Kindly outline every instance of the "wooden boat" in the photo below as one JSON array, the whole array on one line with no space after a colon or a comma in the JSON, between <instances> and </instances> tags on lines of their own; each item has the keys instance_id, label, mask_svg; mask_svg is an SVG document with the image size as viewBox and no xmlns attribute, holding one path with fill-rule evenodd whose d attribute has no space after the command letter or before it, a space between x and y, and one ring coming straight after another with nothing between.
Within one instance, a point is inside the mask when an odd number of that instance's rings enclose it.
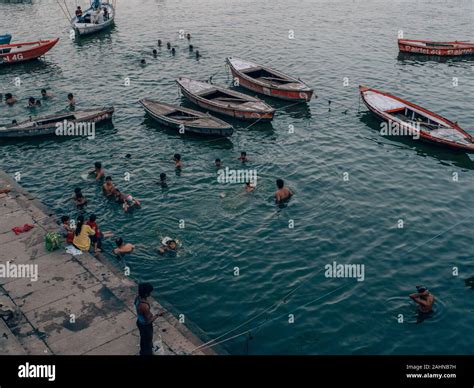
<instances>
[{"instance_id":1,"label":"wooden boat","mask_svg":"<svg viewBox=\"0 0 474 388\"><path fill-rule=\"evenodd\" d=\"M185 77L181 77L176 81L179 86L183 94L191 101L202 108L238 119L267 121L272 120L274 115L275 110L270 106L259 99L227 88L221 87L209 83L193 80Z\"/></svg>"},{"instance_id":2,"label":"wooden boat","mask_svg":"<svg viewBox=\"0 0 474 388\"><path fill-rule=\"evenodd\" d=\"M115 7L110 3L106 2L102 3L99 0L94 6L84 11L81 17L74 16L71 20L71 25L78 35L82 36L92 34L106 29L110 27L114 24L115 14ZM107 16L104 12L104 8L107 12Z\"/></svg>"},{"instance_id":3,"label":"wooden boat","mask_svg":"<svg viewBox=\"0 0 474 388\"><path fill-rule=\"evenodd\" d=\"M6 44L10 44L12 36L9 34L3 34L5 35L0 35L0 45Z\"/></svg>"},{"instance_id":4,"label":"wooden boat","mask_svg":"<svg viewBox=\"0 0 474 388\"><path fill-rule=\"evenodd\" d=\"M0 45L0 64L8 64L17 63L30 60L35 59L43 55L51 49L59 41L59 37L54 39L35 41L37 42L18 43L5 45Z\"/></svg>"},{"instance_id":5,"label":"wooden boat","mask_svg":"<svg viewBox=\"0 0 474 388\"><path fill-rule=\"evenodd\" d=\"M234 79L238 79L239 85L255 92L280 99L295 101L310 101L313 94L313 90L300 80L265 66L249 61L231 57L226 59L232 73Z\"/></svg>"},{"instance_id":6,"label":"wooden boat","mask_svg":"<svg viewBox=\"0 0 474 388\"><path fill-rule=\"evenodd\" d=\"M225 137L230 137L233 133L233 127L225 122L208 114L174 105L164 103L148 99L143 99L139 101L149 115L155 120L161 124L177 130L184 130L184 133L188 132L201 135Z\"/></svg>"},{"instance_id":7,"label":"wooden boat","mask_svg":"<svg viewBox=\"0 0 474 388\"><path fill-rule=\"evenodd\" d=\"M474 55L474 42L461 41L447 42L440 42L424 40L418 40L398 39L399 52L437 56L451 56Z\"/></svg>"},{"instance_id":8,"label":"wooden boat","mask_svg":"<svg viewBox=\"0 0 474 388\"><path fill-rule=\"evenodd\" d=\"M381 91L363 86L359 86L360 93L363 100L368 109L381 119L388 122L397 123L399 127L408 128L409 136L418 135L420 140L457 150L472 153L474 152L474 137L465 131L456 123L426 109L397 97Z\"/></svg>"},{"instance_id":9,"label":"wooden boat","mask_svg":"<svg viewBox=\"0 0 474 388\"><path fill-rule=\"evenodd\" d=\"M91 109L64 113L35 118L16 123L9 124L0 128L0 138L21 138L52 135L59 136L87 136L86 130L88 124L99 125L111 119L114 112L114 107L107 107L109 108ZM61 133L58 128L64 129L65 133ZM79 134L81 127L83 132ZM74 130L71 129L74 124Z\"/></svg>"}]
</instances>

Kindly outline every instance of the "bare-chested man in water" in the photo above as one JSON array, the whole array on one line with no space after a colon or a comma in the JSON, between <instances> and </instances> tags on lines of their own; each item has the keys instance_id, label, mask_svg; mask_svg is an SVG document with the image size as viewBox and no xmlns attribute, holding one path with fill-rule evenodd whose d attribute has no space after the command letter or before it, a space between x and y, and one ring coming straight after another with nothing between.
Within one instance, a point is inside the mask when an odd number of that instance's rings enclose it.
<instances>
[{"instance_id":1,"label":"bare-chested man in water","mask_svg":"<svg viewBox=\"0 0 474 388\"><path fill-rule=\"evenodd\" d=\"M432 312L432 307L435 300L434 296L430 293L426 287L416 286L418 292L412 294L408 296L417 303L419 307L420 312L424 314L427 314Z\"/></svg>"},{"instance_id":2,"label":"bare-chested man in water","mask_svg":"<svg viewBox=\"0 0 474 388\"><path fill-rule=\"evenodd\" d=\"M275 194L275 199L276 203L279 203L290 198L293 194L293 192L288 188L284 186L284 182L282 179L278 179L277 178L276 183L278 189Z\"/></svg>"}]
</instances>

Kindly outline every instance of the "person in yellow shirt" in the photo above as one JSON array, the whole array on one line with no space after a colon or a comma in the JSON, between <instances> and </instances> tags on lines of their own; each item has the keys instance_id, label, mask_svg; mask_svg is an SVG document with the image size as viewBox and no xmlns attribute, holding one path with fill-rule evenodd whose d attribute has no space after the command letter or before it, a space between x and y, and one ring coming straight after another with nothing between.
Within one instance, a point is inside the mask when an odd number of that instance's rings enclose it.
<instances>
[{"instance_id":1,"label":"person in yellow shirt","mask_svg":"<svg viewBox=\"0 0 474 388\"><path fill-rule=\"evenodd\" d=\"M74 233L73 245L78 249L82 251L89 251L91 244L91 239L88 237L95 234L95 231L88 225L84 224L84 215L79 215L77 219L76 229Z\"/></svg>"}]
</instances>

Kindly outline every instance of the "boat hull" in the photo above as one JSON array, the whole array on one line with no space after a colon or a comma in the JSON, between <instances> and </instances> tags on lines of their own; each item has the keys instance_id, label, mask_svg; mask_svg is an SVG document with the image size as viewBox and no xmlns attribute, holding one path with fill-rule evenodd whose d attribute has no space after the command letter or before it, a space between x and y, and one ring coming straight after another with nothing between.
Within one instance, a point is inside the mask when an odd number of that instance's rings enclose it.
<instances>
[{"instance_id":1,"label":"boat hull","mask_svg":"<svg viewBox=\"0 0 474 388\"><path fill-rule=\"evenodd\" d=\"M419 140L430 144L457 151L470 153L474 153L474 143L470 145L465 145L433 137L423 131L419 131ZM373 107L365 98L364 92L368 90L374 90L363 87L360 87L360 94L363 101L367 108L382 121L388 122L395 121L390 115ZM440 116L417 105L416 105L392 95L385 94L409 106L417 109L427 114L429 114L443 121L447 124L459 128L456 124ZM413 138L410 134L405 136ZM468 137L469 134L465 133Z\"/></svg>"},{"instance_id":2,"label":"boat hull","mask_svg":"<svg viewBox=\"0 0 474 388\"><path fill-rule=\"evenodd\" d=\"M31 126L19 128L4 129L0 128L0 138L4 138L15 139L36 137L49 136L67 137L74 136L84 136L82 135L57 135L56 131L58 127L57 124L63 122L62 119L58 119L58 120L46 125L36 126ZM71 123L75 125L81 123L88 124L101 125L111 120L114 112L114 108L108 108L90 115L79 120L68 120L68 123Z\"/></svg>"},{"instance_id":3,"label":"boat hull","mask_svg":"<svg viewBox=\"0 0 474 388\"><path fill-rule=\"evenodd\" d=\"M276 88L268 86L261 85L252 81L252 80L245 77L231 66L230 67L233 78L238 80L239 86L246 88L260 94L276 98L290 101L301 102L308 102L312 99L313 91L311 90L305 91L291 90L287 90L280 88Z\"/></svg>"},{"instance_id":4,"label":"boat hull","mask_svg":"<svg viewBox=\"0 0 474 388\"><path fill-rule=\"evenodd\" d=\"M446 45L453 45L453 47L448 46L444 47L442 45L438 46L433 42L433 46L427 46L423 44L431 42L427 41L419 41L405 40L399 39L398 41L399 51L405 53L425 55L438 56L463 56L474 55L474 44L465 44L461 42L439 42Z\"/></svg>"},{"instance_id":5,"label":"boat hull","mask_svg":"<svg viewBox=\"0 0 474 388\"><path fill-rule=\"evenodd\" d=\"M0 64L11 64L18 63L39 58L45 54L54 47L59 40L59 38L51 39L51 40L35 42L25 43L21 43L10 45L6 45L0 46L0 52L3 50L14 50L6 53L0 53ZM25 48L25 50L19 51L17 50L23 46L34 46L30 48Z\"/></svg>"},{"instance_id":6,"label":"boat hull","mask_svg":"<svg viewBox=\"0 0 474 388\"><path fill-rule=\"evenodd\" d=\"M233 129L231 126L218 128L214 127L206 126L201 126L187 125L168 118L162 115L157 114L150 109L141 101L140 101L147 114L154 120L158 123L162 125L177 131L180 131L184 129L184 133L190 133L198 135L206 136L223 137L230 137L233 133ZM202 112L195 112L200 114Z\"/></svg>"}]
</instances>

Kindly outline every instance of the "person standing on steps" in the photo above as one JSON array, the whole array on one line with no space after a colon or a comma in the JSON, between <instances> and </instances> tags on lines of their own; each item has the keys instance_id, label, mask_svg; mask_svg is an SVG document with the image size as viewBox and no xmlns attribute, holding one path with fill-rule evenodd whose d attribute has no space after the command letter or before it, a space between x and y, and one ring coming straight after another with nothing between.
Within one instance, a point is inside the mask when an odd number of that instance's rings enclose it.
<instances>
[{"instance_id":1,"label":"person standing on steps","mask_svg":"<svg viewBox=\"0 0 474 388\"><path fill-rule=\"evenodd\" d=\"M153 286L149 283L140 283L138 286L138 295L135 300L134 304L136 309L137 317L137 325L140 335L140 355L144 356L149 355L153 355L153 323L161 314L153 315L150 310L150 306L148 300L153 290Z\"/></svg>"}]
</instances>

